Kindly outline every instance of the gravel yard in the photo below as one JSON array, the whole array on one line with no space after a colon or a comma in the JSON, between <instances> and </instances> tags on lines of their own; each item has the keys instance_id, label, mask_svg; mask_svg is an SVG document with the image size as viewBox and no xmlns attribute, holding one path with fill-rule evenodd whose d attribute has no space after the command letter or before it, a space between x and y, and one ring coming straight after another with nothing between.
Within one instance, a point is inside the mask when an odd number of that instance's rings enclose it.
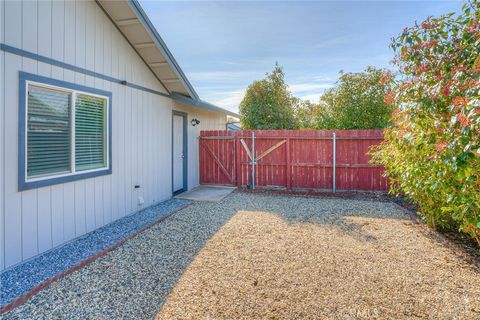
<instances>
[{"instance_id":1,"label":"gravel yard","mask_svg":"<svg viewBox=\"0 0 480 320\"><path fill-rule=\"evenodd\" d=\"M84 268L59 280L16 309L4 315L4 319L109 319L124 318L147 319L267 319L378 318L480 319L480 269L462 256L461 252L445 244L443 240L409 218L402 208L390 202L262 195L258 194L234 193L217 203L196 202Z\"/></svg>"}]
</instances>

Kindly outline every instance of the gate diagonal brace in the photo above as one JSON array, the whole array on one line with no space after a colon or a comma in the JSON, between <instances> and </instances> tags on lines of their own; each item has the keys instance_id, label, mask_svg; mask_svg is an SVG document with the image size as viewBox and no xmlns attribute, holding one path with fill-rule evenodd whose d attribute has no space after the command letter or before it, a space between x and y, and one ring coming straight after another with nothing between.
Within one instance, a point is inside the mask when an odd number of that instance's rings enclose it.
<instances>
[{"instance_id":1,"label":"gate diagonal brace","mask_svg":"<svg viewBox=\"0 0 480 320\"><path fill-rule=\"evenodd\" d=\"M207 144L203 143L201 144L205 149L211 156L215 162L219 167L221 170L229 180L232 184L233 183L233 179L232 177L223 165L218 158L213 152Z\"/></svg>"},{"instance_id":2,"label":"gate diagonal brace","mask_svg":"<svg viewBox=\"0 0 480 320\"><path fill-rule=\"evenodd\" d=\"M253 156L252 158L252 154L246 143L244 139L240 139L240 140L242 144L242 145L247 153L247 156L248 154L250 160L252 160Z\"/></svg>"},{"instance_id":3,"label":"gate diagonal brace","mask_svg":"<svg viewBox=\"0 0 480 320\"><path fill-rule=\"evenodd\" d=\"M270 148L266 150L255 158L256 159L253 159L253 156L244 139L241 139L242 146L243 146L248 155L250 160L254 160L255 161L255 162L263 158L273 151L278 148L282 145L287 142L287 140L283 140L270 147Z\"/></svg>"},{"instance_id":4,"label":"gate diagonal brace","mask_svg":"<svg viewBox=\"0 0 480 320\"><path fill-rule=\"evenodd\" d=\"M257 161L261 159L266 156L273 151L278 148L282 145L287 142L287 140L283 140L279 142L272 146L261 154L254 160Z\"/></svg>"}]
</instances>

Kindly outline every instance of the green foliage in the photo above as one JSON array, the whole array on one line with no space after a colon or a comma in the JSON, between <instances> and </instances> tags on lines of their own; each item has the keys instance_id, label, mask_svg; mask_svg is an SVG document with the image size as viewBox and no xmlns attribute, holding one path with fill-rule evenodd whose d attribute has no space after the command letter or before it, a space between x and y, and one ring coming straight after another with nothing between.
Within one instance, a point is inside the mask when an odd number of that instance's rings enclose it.
<instances>
[{"instance_id":1,"label":"green foliage","mask_svg":"<svg viewBox=\"0 0 480 320\"><path fill-rule=\"evenodd\" d=\"M314 123L316 129L381 129L387 127L391 124L391 115L393 108L384 101L384 96L386 92L387 88L381 80L388 71L372 67L368 67L365 71L356 73L346 73L340 72L340 76L335 87L328 90L320 97L320 107L316 110Z\"/></svg>"},{"instance_id":2,"label":"green foliage","mask_svg":"<svg viewBox=\"0 0 480 320\"><path fill-rule=\"evenodd\" d=\"M309 101L304 101L293 96L288 89L282 68L277 63L273 70L265 79L256 81L248 87L246 94L240 105L240 111L242 127L248 129L380 129L389 126L393 108L384 102L384 97L387 87L379 81L389 73L385 70L369 67L364 72L354 73L340 73L340 77L335 88L326 91L321 98L321 104L315 104Z\"/></svg>"},{"instance_id":3,"label":"green foliage","mask_svg":"<svg viewBox=\"0 0 480 320\"><path fill-rule=\"evenodd\" d=\"M310 129L315 128L316 124L314 115L318 112L318 105L314 104L308 100L296 99L294 106L294 117L296 121L296 125L298 129Z\"/></svg>"},{"instance_id":4,"label":"green foliage","mask_svg":"<svg viewBox=\"0 0 480 320\"><path fill-rule=\"evenodd\" d=\"M467 233L480 244L480 53L480 1L474 1L464 6L462 13L458 15L450 14L437 18L430 18L420 24L404 30L402 34L393 40L392 46L396 53L395 62L402 74L399 80L391 79L390 88L386 95L386 101L392 102L397 108L394 114L394 126L385 132L385 140L373 153L374 161L386 166L386 172L392 183L392 191L406 195L419 205L420 212L432 226L447 227L458 227L460 231Z\"/></svg>"},{"instance_id":5,"label":"green foliage","mask_svg":"<svg viewBox=\"0 0 480 320\"><path fill-rule=\"evenodd\" d=\"M248 87L246 94L240 105L241 124L244 129L294 129L296 126L294 115L294 105L298 102L291 94L285 81L283 69L277 63L271 73L263 80L256 81Z\"/></svg>"}]
</instances>

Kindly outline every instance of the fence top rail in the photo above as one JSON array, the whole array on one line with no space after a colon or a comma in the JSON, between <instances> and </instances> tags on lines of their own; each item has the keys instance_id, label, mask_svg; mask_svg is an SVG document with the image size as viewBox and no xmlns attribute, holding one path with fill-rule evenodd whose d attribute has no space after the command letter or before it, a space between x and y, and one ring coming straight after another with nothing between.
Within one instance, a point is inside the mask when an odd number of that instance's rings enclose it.
<instances>
[{"instance_id":1,"label":"fence top rail","mask_svg":"<svg viewBox=\"0 0 480 320\"><path fill-rule=\"evenodd\" d=\"M201 135L236 135L251 135L252 131L257 135L262 135L269 136L273 135L296 136L329 136L335 133L341 136L351 135L355 136L376 135L383 135L383 130L379 129L361 130L357 130L201 130Z\"/></svg>"},{"instance_id":2,"label":"fence top rail","mask_svg":"<svg viewBox=\"0 0 480 320\"><path fill-rule=\"evenodd\" d=\"M312 136L255 136L255 139L282 140L280 139L303 140L329 140L333 139L333 135L331 136L318 136L320 137ZM382 136L336 136L336 140L382 140L385 138ZM224 139L222 140L234 139L238 138L239 139L252 139L252 136L215 136L200 136L199 139L206 140L219 140Z\"/></svg>"},{"instance_id":3,"label":"fence top rail","mask_svg":"<svg viewBox=\"0 0 480 320\"><path fill-rule=\"evenodd\" d=\"M238 138L235 136L200 136L199 139L206 140L225 140Z\"/></svg>"}]
</instances>

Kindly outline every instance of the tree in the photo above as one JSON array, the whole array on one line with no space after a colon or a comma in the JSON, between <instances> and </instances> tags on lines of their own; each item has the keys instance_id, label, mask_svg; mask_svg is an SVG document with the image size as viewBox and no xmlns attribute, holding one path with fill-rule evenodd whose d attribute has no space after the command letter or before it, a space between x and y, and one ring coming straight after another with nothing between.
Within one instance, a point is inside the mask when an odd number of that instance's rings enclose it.
<instances>
[{"instance_id":1,"label":"tree","mask_svg":"<svg viewBox=\"0 0 480 320\"><path fill-rule=\"evenodd\" d=\"M384 101L384 97L387 87L380 81L388 71L369 66L365 71L356 73L348 73L340 72L340 76L335 87L328 90L320 97L320 105L316 112L314 121L316 129L381 129L387 127L391 124L391 115L393 108Z\"/></svg>"},{"instance_id":2,"label":"tree","mask_svg":"<svg viewBox=\"0 0 480 320\"><path fill-rule=\"evenodd\" d=\"M315 127L315 120L314 116L318 111L318 105L314 104L308 100L302 100L295 97L294 110L294 116L296 124L298 129L311 129Z\"/></svg>"},{"instance_id":3,"label":"tree","mask_svg":"<svg viewBox=\"0 0 480 320\"><path fill-rule=\"evenodd\" d=\"M399 69L401 77L397 80L389 79L391 88L386 95L386 100L397 108L394 114L394 126L385 132L385 140L373 153L374 161L386 167L386 173L391 182L392 192L404 194L418 204L420 212L431 225L441 227L456 227L468 234L480 244L480 57L480 1L473 1L464 6L461 15L450 14L435 18L430 18L409 28L393 40L392 46L396 53L395 63Z\"/></svg>"},{"instance_id":4,"label":"tree","mask_svg":"<svg viewBox=\"0 0 480 320\"><path fill-rule=\"evenodd\" d=\"M241 124L243 129L294 129L296 125L294 117L294 105L296 101L289 91L284 76L284 72L277 62L273 70L270 74L267 73L265 79L256 81L248 87L247 91L240 105Z\"/></svg>"}]
</instances>

